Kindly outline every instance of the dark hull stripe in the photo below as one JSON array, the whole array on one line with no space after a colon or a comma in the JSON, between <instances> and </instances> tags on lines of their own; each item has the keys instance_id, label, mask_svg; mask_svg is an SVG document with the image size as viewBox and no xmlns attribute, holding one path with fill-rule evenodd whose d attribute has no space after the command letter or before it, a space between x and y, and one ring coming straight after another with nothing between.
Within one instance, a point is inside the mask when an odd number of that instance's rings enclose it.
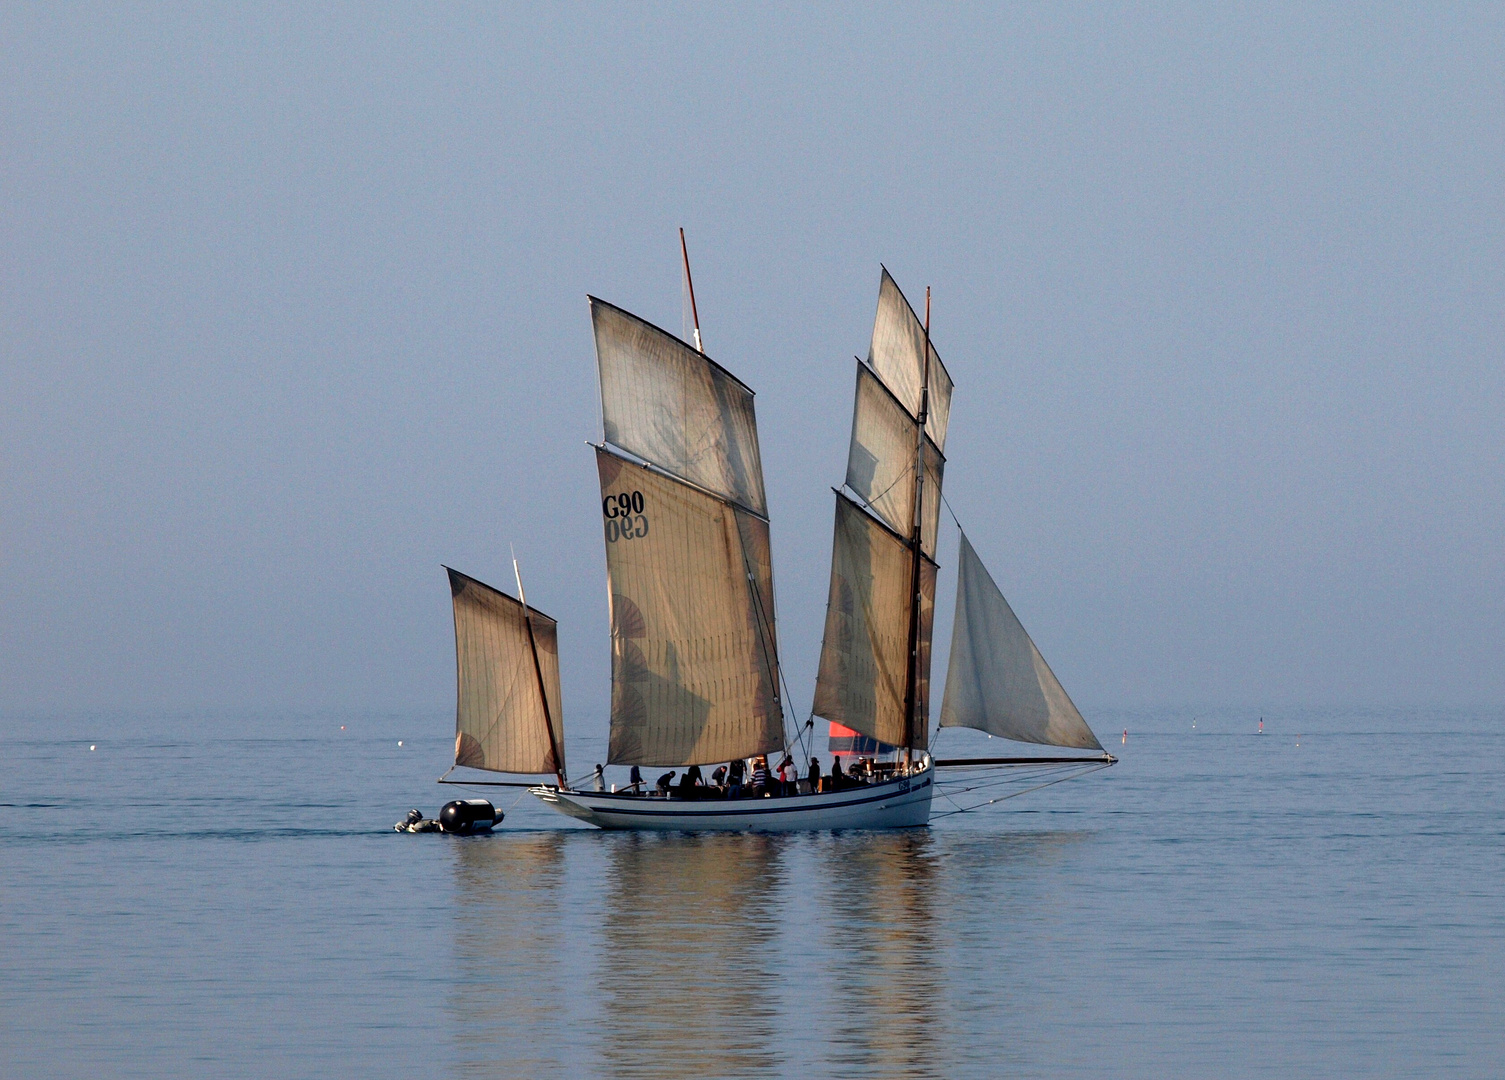
<instances>
[{"instance_id":1,"label":"dark hull stripe","mask_svg":"<svg viewBox=\"0 0 1505 1080\"><path fill-rule=\"evenodd\" d=\"M564 792L561 797L568 798L596 814L609 814L665 817L670 816L701 817L752 816L762 814L836 810L894 798L901 798L922 791L931 784L932 779L928 777L921 782L902 792L896 788L863 798L830 803L817 803L794 806L787 805L790 797L765 800L783 805L729 808L735 801L727 799L723 804L727 809L694 810L686 809L691 803L673 804L672 800L662 800L663 809L640 809L625 807L592 805L579 797L580 793ZM587 793L589 798L613 797L604 793ZM633 796L616 796L625 800L640 798Z\"/></svg>"}]
</instances>

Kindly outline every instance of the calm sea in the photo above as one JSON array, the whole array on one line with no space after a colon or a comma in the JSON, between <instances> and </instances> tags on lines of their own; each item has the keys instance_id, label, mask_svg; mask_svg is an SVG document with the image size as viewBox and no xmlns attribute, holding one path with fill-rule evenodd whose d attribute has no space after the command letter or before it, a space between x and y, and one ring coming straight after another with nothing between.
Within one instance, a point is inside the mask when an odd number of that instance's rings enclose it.
<instances>
[{"instance_id":1,"label":"calm sea","mask_svg":"<svg viewBox=\"0 0 1505 1080\"><path fill-rule=\"evenodd\" d=\"M542 1077L1004 1077L1505 1076L1505 718L1497 713L1310 713L1267 717L1263 737L1250 713L1099 716L1095 725L1122 763L1108 771L914 832L657 837L586 830L525 799L490 838L396 835L390 827L411 806L432 814L453 791L432 784L452 749L444 717L7 719L0 726L0 1073L7 1077Z\"/></svg>"}]
</instances>

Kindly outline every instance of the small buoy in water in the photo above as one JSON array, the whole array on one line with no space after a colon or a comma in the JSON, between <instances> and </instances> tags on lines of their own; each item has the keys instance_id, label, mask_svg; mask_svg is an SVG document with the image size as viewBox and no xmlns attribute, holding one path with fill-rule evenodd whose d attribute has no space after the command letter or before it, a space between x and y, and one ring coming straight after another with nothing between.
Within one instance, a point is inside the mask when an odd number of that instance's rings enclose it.
<instances>
[{"instance_id":1,"label":"small buoy in water","mask_svg":"<svg viewBox=\"0 0 1505 1080\"><path fill-rule=\"evenodd\" d=\"M1258 733L1263 734L1263 722L1262 717L1259 720Z\"/></svg>"},{"instance_id":2,"label":"small buoy in water","mask_svg":"<svg viewBox=\"0 0 1505 1080\"><path fill-rule=\"evenodd\" d=\"M89 748L91 752L96 750L96 746L93 744L91 744Z\"/></svg>"},{"instance_id":3,"label":"small buoy in water","mask_svg":"<svg viewBox=\"0 0 1505 1080\"><path fill-rule=\"evenodd\" d=\"M341 724L340 729L342 731L346 730L346 726Z\"/></svg>"},{"instance_id":4,"label":"small buoy in water","mask_svg":"<svg viewBox=\"0 0 1505 1080\"><path fill-rule=\"evenodd\" d=\"M404 743L400 740L398 740L397 745L398 747L402 747Z\"/></svg>"},{"instance_id":5,"label":"small buoy in water","mask_svg":"<svg viewBox=\"0 0 1505 1080\"><path fill-rule=\"evenodd\" d=\"M1122 743L1126 745L1127 737L1127 729L1124 729L1123 734Z\"/></svg>"}]
</instances>

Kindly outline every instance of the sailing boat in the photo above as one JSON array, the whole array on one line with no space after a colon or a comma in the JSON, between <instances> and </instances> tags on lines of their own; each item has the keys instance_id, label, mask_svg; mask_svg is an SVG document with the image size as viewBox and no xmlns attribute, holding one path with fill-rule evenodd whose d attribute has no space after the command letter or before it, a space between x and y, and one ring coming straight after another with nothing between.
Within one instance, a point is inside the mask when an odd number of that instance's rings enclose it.
<instances>
[{"instance_id":1,"label":"sailing boat","mask_svg":"<svg viewBox=\"0 0 1505 1080\"><path fill-rule=\"evenodd\" d=\"M555 621L526 604L518 574L518 599L451 569L457 656L456 767L554 777L555 783L440 781L478 786L522 786L555 810L599 827L668 830L787 830L914 827L929 822L935 793L948 794L942 770L959 770L948 813L964 811L955 796L989 791L1000 782L977 777L1019 768L1057 770L1046 783L1113 764L962 534L955 623L940 722L1023 742L1098 751L1098 756L934 760L929 751L930 671L941 485L953 382L929 340L929 295L923 324L884 268L868 360L857 362L853 421L845 479L836 496L831 574L825 628L811 718L791 740L786 730L776 630L769 524L752 390L703 352L686 254L685 278L695 323L693 345L603 300L589 297L602 401L603 437L594 449L599 480L610 604L612 679L609 763L617 766L693 768L783 755L805 757L816 716L855 733L878 751L846 776L738 792L729 785L610 791L570 784L565 769Z\"/></svg>"}]
</instances>

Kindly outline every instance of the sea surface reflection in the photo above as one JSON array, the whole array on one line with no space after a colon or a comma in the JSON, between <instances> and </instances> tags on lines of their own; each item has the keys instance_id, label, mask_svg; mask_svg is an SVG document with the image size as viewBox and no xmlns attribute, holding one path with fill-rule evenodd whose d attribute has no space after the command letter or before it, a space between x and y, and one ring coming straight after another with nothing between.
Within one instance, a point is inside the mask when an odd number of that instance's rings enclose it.
<instances>
[{"instance_id":1,"label":"sea surface reflection","mask_svg":"<svg viewBox=\"0 0 1505 1080\"><path fill-rule=\"evenodd\" d=\"M780 1075L939 1077L1023 1060L1017 1044L999 1055L995 1022L1009 1019L1009 992L987 921L1027 900L1010 887L1011 873L1028 880L1028 863L1047 863L1064 847L1091 839L1089 832L1034 833L1015 839L928 830L786 836L613 834L574 831L506 833L455 845L455 980L449 1002L463 1074L532 1076L559 1067L621 1077L773 1076ZM966 1029L973 1021L990 1025L983 1055Z\"/></svg>"},{"instance_id":2,"label":"sea surface reflection","mask_svg":"<svg viewBox=\"0 0 1505 1080\"><path fill-rule=\"evenodd\" d=\"M174 722L133 736L60 744L49 723L9 739L0 760L0 1023L0 1076L318 1077L1080 1077L1503 1076L1505 1061L1505 788L1493 763L1505 754L1505 724L1496 716L1449 721L1409 714L1380 720L1304 715L1287 735L1191 730L1130 737L1114 770L979 814L936 819L926 830L781 836L612 834L575 826L524 795L492 837L394 834L390 826L409 806L433 807L436 792L414 753L445 762L452 742L320 736L225 738Z\"/></svg>"}]
</instances>

